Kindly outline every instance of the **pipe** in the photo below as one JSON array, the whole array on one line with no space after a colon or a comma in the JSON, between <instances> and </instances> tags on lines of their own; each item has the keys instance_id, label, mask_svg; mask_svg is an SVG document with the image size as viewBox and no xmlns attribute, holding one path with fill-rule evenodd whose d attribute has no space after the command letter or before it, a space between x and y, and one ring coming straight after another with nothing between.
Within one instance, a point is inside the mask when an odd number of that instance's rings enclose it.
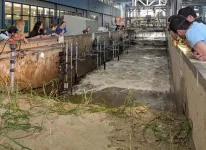
<instances>
[{"instance_id":1,"label":"pipe","mask_svg":"<svg viewBox=\"0 0 206 150\"><path fill-rule=\"evenodd\" d=\"M98 35L97 38L97 49L96 53L97 59L97 70L99 67L99 42L100 40Z\"/></svg>"},{"instance_id":2,"label":"pipe","mask_svg":"<svg viewBox=\"0 0 206 150\"><path fill-rule=\"evenodd\" d=\"M99 54L100 52L99 58L100 56L100 67L102 64L102 60L101 62L102 58L102 44L100 42L100 50Z\"/></svg>"},{"instance_id":3,"label":"pipe","mask_svg":"<svg viewBox=\"0 0 206 150\"><path fill-rule=\"evenodd\" d=\"M115 44L113 40L113 59L113 61L115 56L114 55L115 55L114 50L114 44Z\"/></svg>"},{"instance_id":4,"label":"pipe","mask_svg":"<svg viewBox=\"0 0 206 150\"><path fill-rule=\"evenodd\" d=\"M65 54L66 53L65 55L66 59L65 73L66 73L65 77L64 88L65 91L68 90L69 86L68 88L68 61L69 63L68 58L68 44L66 44Z\"/></svg>"},{"instance_id":5,"label":"pipe","mask_svg":"<svg viewBox=\"0 0 206 150\"><path fill-rule=\"evenodd\" d=\"M106 42L104 40L104 70L106 70Z\"/></svg>"},{"instance_id":6,"label":"pipe","mask_svg":"<svg viewBox=\"0 0 206 150\"><path fill-rule=\"evenodd\" d=\"M115 39L114 42L114 58L116 58L116 48Z\"/></svg>"},{"instance_id":7,"label":"pipe","mask_svg":"<svg viewBox=\"0 0 206 150\"><path fill-rule=\"evenodd\" d=\"M119 42L118 43L118 62L120 59L119 53L120 49Z\"/></svg>"},{"instance_id":8,"label":"pipe","mask_svg":"<svg viewBox=\"0 0 206 150\"><path fill-rule=\"evenodd\" d=\"M78 42L76 42L76 53L75 66L75 84L77 84L78 72Z\"/></svg>"},{"instance_id":9,"label":"pipe","mask_svg":"<svg viewBox=\"0 0 206 150\"><path fill-rule=\"evenodd\" d=\"M71 63L71 67L70 65L71 69L71 73L70 71L71 75L71 96L73 93L73 87L72 89L73 85L73 43L71 43L71 51L70 49L71 57L71 61L70 59Z\"/></svg>"},{"instance_id":10,"label":"pipe","mask_svg":"<svg viewBox=\"0 0 206 150\"><path fill-rule=\"evenodd\" d=\"M10 61L10 83L11 93L15 92L14 91L14 79L15 73L14 75L15 69L15 50L17 47L16 43L15 42L14 40L11 45L10 43L11 54Z\"/></svg>"}]
</instances>

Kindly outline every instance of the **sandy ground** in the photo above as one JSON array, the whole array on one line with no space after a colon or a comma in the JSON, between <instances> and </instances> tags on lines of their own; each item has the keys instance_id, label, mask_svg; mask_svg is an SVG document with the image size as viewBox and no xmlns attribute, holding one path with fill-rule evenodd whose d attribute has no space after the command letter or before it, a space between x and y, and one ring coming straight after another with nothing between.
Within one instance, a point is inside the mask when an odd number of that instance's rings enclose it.
<instances>
[{"instance_id":1,"label":"sandy ground","mask_svg":"<svg viewBox=\"0 0 206 150\"><path fill-rule=\"evenodd\" d=\"M49 112L46 108L55 104L49 101L39 101L34 104L30 101L23 99L18 102L21 109L26 110L30 113L30 123L33 125L42 125L43 130L34 132L26 132L21 130L9 132L8 135L29 149L36 150L190 150L190 146L185 145L183 146L170 143L170 139L166 139L169 141L164 141L158 142L159 138L154 134L153 126L147 126L161 113L158 111L151 110L146 107L141 106L133 108L128 109L123 116L112 115L106 112L88 113L88 111L80 112L77 116L73 114L69 115L58 115L58 113L53 113ZM8 143L12 145L12 149L19 150L21 148L11 141L6 138L0 137L0 144L4 144ZM157 125L160 129L168 125L160 121L156 121ZM64 109L71 109L73 106L69 104L64 104ZM180 120L174 121L174 124L181 121L185 121L183 116ZM169 126L172 127L166 129L173 131L176 127ZM85 106L85 110L89 110L89 106ZM0 147L2 150L6 149L1 147Z\"/></svg>"}]
</instances>

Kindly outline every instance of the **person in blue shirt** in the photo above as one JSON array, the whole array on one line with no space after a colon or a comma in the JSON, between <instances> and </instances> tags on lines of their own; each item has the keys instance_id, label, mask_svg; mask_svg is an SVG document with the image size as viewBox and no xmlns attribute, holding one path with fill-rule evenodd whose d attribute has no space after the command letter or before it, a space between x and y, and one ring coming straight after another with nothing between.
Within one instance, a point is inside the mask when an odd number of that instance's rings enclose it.
<instances>
[{"instance_id":1,"label":"person in blue shirt","mask_svg":"<svg viewBox=\"0 0 206 150\"><path fill-rule=\"evenodd\" d=\"M67 22L61 22L61 23L59 27L56 31L56 34L59 35L63 36L66 32L67 34L66 23Z\"/></svg>"},{"instance_id":2,"label":"person in blue shirt","mask_svg":"<svg viewBox=\"0 0 206 150\"><path fill-rule=\"evenodd\" d=\"M200 57L205 56L202 58L206 57L206 25L201 22L195 22L197 21L192 22L188 21L185 17L178 15L177 15L173 17L170 23L170 31L171 29L174 33L178 34L178 36L184 39L186 38L191 48L195 49L195 50L199 55Z\"/></svg>"},{"instance_id":3,"label":"person in blue shirt","mask_svg":"<svg viewBox=\"0 0 206 150\"><path fill-rule=\"evenodd\" d=\"M201 22L204 24L206 24L206 22L203 21L201 17L197 17L197 15L195 11L192 7L187 7L183 8L178 11L178 15L182 15L183 16L190 22L194 22L195 21L200 23Z\"/></svg>"}]
</instances>

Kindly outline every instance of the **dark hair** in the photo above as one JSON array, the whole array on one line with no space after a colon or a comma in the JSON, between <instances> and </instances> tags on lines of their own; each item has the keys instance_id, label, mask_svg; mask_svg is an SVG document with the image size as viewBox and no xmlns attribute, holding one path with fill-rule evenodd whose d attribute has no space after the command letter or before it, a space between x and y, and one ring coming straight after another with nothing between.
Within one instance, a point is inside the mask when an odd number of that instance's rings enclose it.
<instances>
[{"instance_id":1,"label":"dark hair","mask_svg":"<svg viewBox=\"0 0 206 150\"><path fill-rule=\"evenodd\" d=\"M176 33L177 33L177 30L187 30L190 26L192 23L188 21L185 17L179 15L175 15L171 20L169 27L170 29L171 30Z\"/></svg>"},{"instance_id":2,"label":"dark hair","mask_svg":"<svg viewBox=\"0 0 206 150\"><path fill-rule=\"evenodd\" d=\"M172 19L175 15L173 15L168 18L168 23L170 23Z\"/></svg>"},{"instance_id":3,"label":"dark hair","mask_svg":"<svg viewBox=\"0 0 206 150\"><path fill-rule=\"evenodd\" d=\"M35 25L33 29L30 34L30 37L34 37L38 35L44 35L44 30L42 29L39 30L40 27L42 23L41 21L38 21Z\"/></svg>"},{"instance_id":4,"label":"dark hair","mask_svg":"<svg viewBox=\"0 0 206 150\"><path fill-rule=\"evenodd\" d=\"M60 23L60 26L65 23L67 22L63 21Z\"/></svg>"},{"instance_id":5,"label":"dark hair","mask_svg":"<svg viewBox=\"0 0 206 150\"><path fill-rule=\"evenodd\" d=\"M7 29L8 33L12 34L13 33L17 33L18 31L17 27L15 26L10 26L8 30Z\"/></svg>"},{"instance_id":6,"label":"dark hair","mask_svg":"<svg viewBox=\"0 0 206 150\"><path fill-rule=\"evenodd\" d=\"M39 21L37 23L36 21L35 27L34 25L33 31L38 32L40 27L42 23L43 22Z\"/></svg>"},{"instance_id":7,"label":"dark hair","mask_svg":"<svg viewBox=\"0 0 206 150\"><path fill-rule=\"evenodd\" d=\"M182 8L178 11L178 15L181 15L184 8Z\"/></svg>"},{"instance_id":8,"label":"dark hair","mask_svg":"<svg viewBox=\"0 0 206 150\"><path fill-rule=\"evenodd\" d=\"M187 7L180 9L178 13L178 15L181 15L185 17L186 18L191 15L192 16L195 18L197 18L197 15L195 11L192 7Z\"/></svg>"},{"instance_id":9,"label":"dark hair","mask_svg":"<svg viewBox=\"0 0 206 150\"><path fill-rule=\"evenodd\" d=\"M51 24L50 28L51 27L52 28L58 26L57 24Z\"/></svg>"}]
</instances>

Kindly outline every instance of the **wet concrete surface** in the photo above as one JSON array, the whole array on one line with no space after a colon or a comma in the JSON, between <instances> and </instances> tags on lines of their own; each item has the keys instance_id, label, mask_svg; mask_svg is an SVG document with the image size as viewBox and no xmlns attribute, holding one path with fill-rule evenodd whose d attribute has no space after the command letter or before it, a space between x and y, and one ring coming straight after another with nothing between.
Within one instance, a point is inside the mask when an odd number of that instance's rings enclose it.
<instances>
[{"instance_id":1,"label":"wet concrete surface","mask_svg":"<svg viewBox=\"0 0 206 150\"><path fill-rule=\"evenodd\" d=\"M87 93L88 95L92 95L93 103L103 103L109 106L113 107L117 107L123 105L129 94L131 99L135 101L137 105L141 103L141 104L148 105L150 108L160 110L173 110L173 103L170 97L169 90L170 92L169 75L168 62L166 54L166 46L164 40L152 41L148 40L144 40L137 43L137 44L129 48L128 51L129 53L122 54L119 61L115 60L107 63L107 69L105 70L102 68L86 75L84 79L75 87L75 91L77 95L81 95L83 93ZM74 101L78 100L77 96Z\"/></svg>"}]
</instances>

